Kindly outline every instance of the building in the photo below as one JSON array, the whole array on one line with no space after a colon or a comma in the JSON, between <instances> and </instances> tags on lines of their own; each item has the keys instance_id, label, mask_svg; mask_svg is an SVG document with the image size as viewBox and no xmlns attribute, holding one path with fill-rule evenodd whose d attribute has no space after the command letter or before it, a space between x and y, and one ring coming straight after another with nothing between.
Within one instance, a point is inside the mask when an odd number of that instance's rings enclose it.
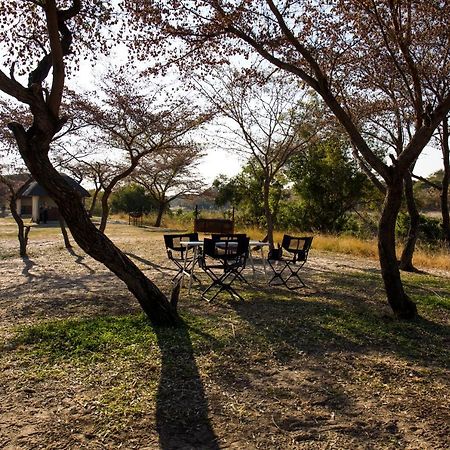
<instances>
[{"instance_id":1,"label":"building","mask_svg":"<svg viewBox=\"0 0 450 450\"><path fill-rule=\"evenodd\" d=\"M22 218L30 216L33 222L39 222L42 217L40 217L41 213L46 209L46 219L49 221L54 221L58 220L59 214L58 207L48 194L44 188L35 181L33 181L29 184L24 186L18 191L17 210ZM89 192L84 189L77 181L65 174L61 174L72 187L81 194L83 201L90 196Z\"/></svg>"}]
</instances>

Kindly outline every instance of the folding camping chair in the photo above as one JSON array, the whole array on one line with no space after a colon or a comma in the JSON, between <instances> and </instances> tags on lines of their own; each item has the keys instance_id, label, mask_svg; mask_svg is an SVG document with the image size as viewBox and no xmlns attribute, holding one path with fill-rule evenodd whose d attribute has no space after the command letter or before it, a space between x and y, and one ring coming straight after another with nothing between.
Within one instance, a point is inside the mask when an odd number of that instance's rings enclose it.
<instances>
[{"instance_id":1,"label":"folding camping chair","mask_svg":"<svg viewBox=\"0 0 450 450\"><path fill-rule=\"evenodd\" d=\"M236 279L244 280L241 273L245 266L248 255L249 243L249 239L244 234L233 239L223 240L204 238L203 253L200 259L200 266L210 278L212 282L202 293L202 298L210 302L216 298L222 291L228 292L232 297L236 297L242 300L243 299L236 291L232 285ZM208 298L207 294L216 288L216 291L212 297Z\"/></svg>"},{"instance_id":2,"label":"folding camping chair","mask_svg":"<svg viewBox=\"0 0 450 450\"><path fill-rule=\"evenodd\" d=\"M277 286L283 285L292 291L306 286L298 274L307 261L309 251L312 243L313 237L296 237L284 235L282 242L281 248L275 249L269 252L268 259L269 264L272 269L274 274L270 280L268 285ZM287 283L292 279L296 279L297 283L293 285ZM288 253L290 257L283 257L283 251Z\"/></svg>"},{"instance_id":3,"label":"folding camping chair","mask_svg":"<svg viewBox=\"0 0 450 450\"><path fill-rule=\"evenodd\" d=\"M178 277L183 277L183 275L191 276L191 270L192 266L195 262L194 257L194 251L192 256L188 256L189 248L181 244L181 242L198 241L198 233L188 233L186 234L176 234L164 235L164 240L168 257L177 267L178 271L172 279L173 283ZM199 281L197 277L192 272L192 277L197 281Z\"/></svg>"},{"instance_id":4,"label":"folding camping chair","mask_svg":"<svg viewBox=\"0 0 450 450\"><path fill-rule=\"evenodd\" d=\"M222 233L218 234L211 234L211 239L215 241L219 242L218 247L220 252L221 245L223 248L223 244L220 244L221 242L226 241L233 241L238 242L236 241L240 238L246 238L246 234L244 233ZM248 282L243 275L242 270L236 275L239 280L248 284Z\"/></svg>"}]
</instances>

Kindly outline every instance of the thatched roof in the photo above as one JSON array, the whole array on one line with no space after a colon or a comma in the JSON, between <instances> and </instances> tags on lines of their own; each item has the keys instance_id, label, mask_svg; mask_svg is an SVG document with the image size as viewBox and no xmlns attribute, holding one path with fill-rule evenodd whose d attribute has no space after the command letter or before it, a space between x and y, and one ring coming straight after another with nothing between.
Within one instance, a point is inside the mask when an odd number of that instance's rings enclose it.
<instances>
[{"instance_id":1,"label":"thatched roof","mask_svg":"<svg viewBox=\"0 0 450 450\"><path fill-rule=\"evenodd\" d=\"M25 187L24 191L19 194L20 197L25 197L38 196L43 197L48 195L47 191L35 181L32 181L29 185ZM79 183L69 176L65 174L61 174L65 179L76 191L80 193L82 197L90 197L89 192L82 187Z\"/></svg>"}]
</instances>

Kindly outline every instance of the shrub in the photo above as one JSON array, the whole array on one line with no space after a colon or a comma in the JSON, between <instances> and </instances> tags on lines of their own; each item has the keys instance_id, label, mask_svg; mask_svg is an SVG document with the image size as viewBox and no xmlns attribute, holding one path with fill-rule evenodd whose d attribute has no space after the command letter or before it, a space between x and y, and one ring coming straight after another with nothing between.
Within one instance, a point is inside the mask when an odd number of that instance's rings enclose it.
<instances>
[{"instance_id":1,"label":"shrub","mask_svg":"<svg viewBox=\"0 0 450 450\"><path fill-rule=\"evenodd\" d=\"M438 244L442 237L442 230L439 219L434 219L420 214L419 235L418 240L426 244ZM405 239L407 237L410 224L410 219L408 214L401 212L398 216L396 225L396 229L397 237L401 239Z\"/></svg>"}]
</instances>

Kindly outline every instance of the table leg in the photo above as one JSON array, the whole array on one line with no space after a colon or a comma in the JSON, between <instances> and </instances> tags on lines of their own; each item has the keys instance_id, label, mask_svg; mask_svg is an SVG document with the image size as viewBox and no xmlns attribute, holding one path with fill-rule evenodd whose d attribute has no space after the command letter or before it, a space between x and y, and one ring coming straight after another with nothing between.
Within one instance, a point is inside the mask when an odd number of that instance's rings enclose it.
<instances>
[{"instance_id":1,"label":"table leg","mask_svg":"<svg viewBox=\"0 0 450 450\"><path fill-rule=\"evenodd\" d=\"M252 254L252 250L250 247L249 252L249 257L250 263L252 267L253 275L254 281L255 279L256 273L255 269L254 262Z\"/></svg>"},{"instance_id":2,"label":"table leg","mask_svg":"<svg viewBox=\"0 0 450 450\"><path fill-rule=\"evenodd\" d=\"M195 246L194 248L193 259L190 273L188 290L188 294L190 294L190 292L192 284L193 273L196 262L197 264L198 250L198 246Z\"/></svg>"},{"instance_id":3,"label":"table leg","mask_svg":"<svg viewBox=\"0 0 450 450\"><path fill-rule=\"evenodd\" d=\"M264 275L266 283L268 282L266 266L266 262L264 256L263 248L262 245L260 249L262 261L263 263L263 267Z\"/></svg>"},{"instance_id":4,"label":"table leg","mask_svg":"<svg viewBox=\"0 0 450 450\"><path fill-rule=\"evenodd\" d=\"M185 256L184 258L183 269L181 277L180 288L184 287L183 286L183 282L186 271L188 255L188 251L189 249L190 248L186 247Z\"/></svg>"}]
</instances>

